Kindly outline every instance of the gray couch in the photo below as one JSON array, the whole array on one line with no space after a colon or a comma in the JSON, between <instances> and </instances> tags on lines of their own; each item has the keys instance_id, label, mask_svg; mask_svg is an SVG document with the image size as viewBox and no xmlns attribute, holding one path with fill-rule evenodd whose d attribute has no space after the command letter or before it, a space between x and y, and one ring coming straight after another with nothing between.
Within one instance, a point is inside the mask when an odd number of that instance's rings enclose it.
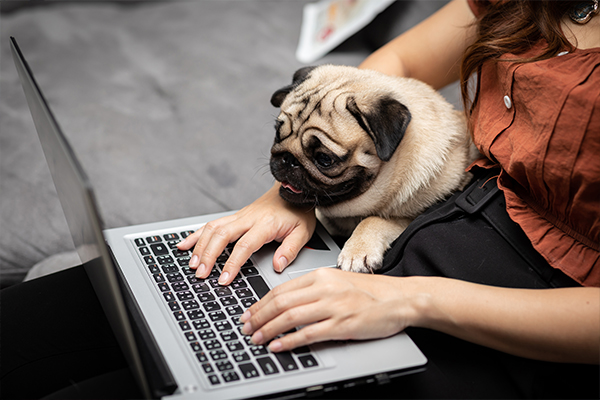
<instances>
[{"instance_id":1,"label":"gray couch","mask_svg":"<svg viewBox=\"0 0 600 400\"><path fill-rule=\"evenodd\" d=\"M0 284L4 287L21 281L36 263L38 270L50 271L77 263L66 224L39 144L10 53L8 37L15 35L62 127L91 178L107 228L241 208L264 192L274 182L268 170L269 150L274 132L272 127L277 111L269 103L270 93L289 82L294 71L302 65L294 58L305 0L208 0L204 1L106 2L36 3L2 1L0 30ZM317 63L357 65L368 53L430 14L444 3L431 1L401 2L394 3L372 23ZM443 93L456 103L456 88L450 88Z\"/></svg>"}]
</instances>

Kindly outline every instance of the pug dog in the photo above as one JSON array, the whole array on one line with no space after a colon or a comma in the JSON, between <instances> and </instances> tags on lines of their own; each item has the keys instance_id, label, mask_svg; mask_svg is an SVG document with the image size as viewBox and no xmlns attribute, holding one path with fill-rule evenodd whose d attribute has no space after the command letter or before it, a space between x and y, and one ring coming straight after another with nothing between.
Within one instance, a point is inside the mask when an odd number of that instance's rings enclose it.
<instances>
[{"instance_id":1,"label":"pug dog","mask_svg":"<svg viewBox=\"0 0 600 400\"><path fill-rule=\"evenodd\" d=\"M458 111L430 86L415 79L392 77L373 71L344 66L325 65L302 68L294 74L292 84L278 90L272 95L271 104L281 109L275 124L275 138L271 149L270 168L275 179L280 182L280 197L295 205L316 207L317 217L331 234L348 237L338 259L338 266L345 271L373 272L381 267L384 254L394 240L405 230L409 223L427 208L457 190L461 190L472 177L464 170L479 155L470 138L463 113Z\"/></svg>"}]
</instances>

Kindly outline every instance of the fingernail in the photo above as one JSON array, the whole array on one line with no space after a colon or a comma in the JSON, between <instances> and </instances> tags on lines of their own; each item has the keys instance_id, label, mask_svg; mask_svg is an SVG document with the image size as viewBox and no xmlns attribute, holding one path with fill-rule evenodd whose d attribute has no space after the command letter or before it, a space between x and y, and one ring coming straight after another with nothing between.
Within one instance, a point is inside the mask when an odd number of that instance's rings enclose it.
<instances>
[{"instance_id":1,"label":"fingernail","mask_svg":"<svg viewBox=\"0 0 600 400\"><path fill-rule=\"evenodd\" d=\"M251 334L252 330L252 328L250 322L246 322L243 326L242 328L242 332L247 335Z\"/></svg>"},{"instance_id":2,"label":"fingernail","mask_svg":"<svg viewBox=\"0 0 600 400\"><path fill-rule=\"evenodd\" d=\"M279 272L282 272L287 266L288 262L286 257L283 256L279 258Z\"/></svg>"},{"instance_id":3,"label":"fingernail","mask_svg":"<svg viewBox=\"0 0 600 400\"><path fill-rule=\"evenodd\" d=\"M271 351L276 352L281 350L282 349L282 345L280 341L279 340L275 340L271 342L268 347Z\"/></svg>"},{"instance_id":4,"label":"fingernail","mask_svg":"<svg viewBox=\"0 0 600 400\"><path fill-rule=\"evenodd\" d=\"M206 272L206 266L204 264L200 264L197 269L196 272L196 277L202 277Z\"/></svg>"},{"instance_id":5,"label":"fingernail","mask_svg":"<svg viewBox=\"0 0 600 400\"><path fill-rule=\"evenodd\" d=\"M251 314L248 309L240 316L240 321L243 323L247 322L250 318Z\"/></svg>"},{"instance_id":6,"label":"fingernail","mask_svg":"<svg viewBox=\"0 0 600 400\"><path fill-rule=\"evenodd\" d=\"M258 331L251 337L251 341L255 344L258 345L262 343L263 337L262 333L259 331Z\"/></svg>"},{"instance_id":7,"label":"fingernail","mask_svg":"<svg viewBox=\"0 0 600 400\"><path fill-rule=\"evenodd\" d=\"M193 255L189 262L189 266L190 268L194 268L198 267L199 262L199 258L197 255Z\"/></svg>"},{"instance_id":8,"label":"fingernail","mask_svg":"<svg viewBox=\"0 0 600 400\"><path fill-rule=\"evenodd\" d=\"M223 272L219 278L218 283L222 285L226 283L229 277L229 273L225 271L226 272Z\"/></svg>"}]
</instances>

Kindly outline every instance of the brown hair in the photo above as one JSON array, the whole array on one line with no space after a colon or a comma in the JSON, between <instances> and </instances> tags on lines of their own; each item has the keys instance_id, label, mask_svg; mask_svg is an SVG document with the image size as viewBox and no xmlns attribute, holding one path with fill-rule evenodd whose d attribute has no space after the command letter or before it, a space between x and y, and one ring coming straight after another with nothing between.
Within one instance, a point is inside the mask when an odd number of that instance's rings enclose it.
<instances>
[{"instance_id":1,"label":"brown hair","mask_svg":"<svg viewBox=\"0 0 600 400\"><path fill-rule=\"evenodd\" d=\"M528 50L542 39L546 41L547 46L542 53L532 58L513 60L519 62L532 62L549 58L564 50L572 51L574 47L566 38L561 28L561 20L574 2L570 1L536 0L510 0L494 2L487 7L485 13L477 20L477 34L475 42L467 48L462 61L460 73L460 82L463 105L466 113L469 117L477 101L477 92L472 100L468 88L470 75L479 71L483 63L490 60L498 61L501 55L508 53L519 54Z\"/></svg>"}]
</instances>

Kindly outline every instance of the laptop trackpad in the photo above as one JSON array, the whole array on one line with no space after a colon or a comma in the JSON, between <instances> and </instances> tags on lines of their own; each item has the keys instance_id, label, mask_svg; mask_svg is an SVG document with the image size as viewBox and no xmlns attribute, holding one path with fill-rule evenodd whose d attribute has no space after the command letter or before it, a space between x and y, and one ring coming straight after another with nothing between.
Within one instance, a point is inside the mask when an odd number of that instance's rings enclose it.
<instances>
[{"instance_id":1,"label":"laptop trackpad","mask_svg":"<svg viewBox=\"0 0 600 400\"><path fill-rule=\"evenodd\" d=\"M336 268L335 264L330 266L321 267L315 268L302 270L289 272L288 274L287 274L290 279L293 279L302 276L315 270L321 268Z\"/></svg>"}]
</instances>

